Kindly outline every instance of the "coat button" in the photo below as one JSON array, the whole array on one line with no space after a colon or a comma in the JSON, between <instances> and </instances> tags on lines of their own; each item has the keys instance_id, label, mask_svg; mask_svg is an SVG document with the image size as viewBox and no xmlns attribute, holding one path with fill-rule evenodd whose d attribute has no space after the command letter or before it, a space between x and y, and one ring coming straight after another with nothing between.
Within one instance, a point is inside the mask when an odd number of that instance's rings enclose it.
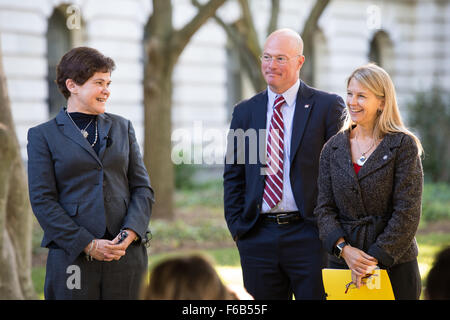
<instances>
[{"instance_id":1,"label":"coat button","mask_svg":"<svg viewBox=\"0 0 450 320\"><path fill-rule=\"evenodd\" d=\"M386 155L384 155L383 158L383 160L387 160L388 156Z\"/></svg>"}]
</instances>

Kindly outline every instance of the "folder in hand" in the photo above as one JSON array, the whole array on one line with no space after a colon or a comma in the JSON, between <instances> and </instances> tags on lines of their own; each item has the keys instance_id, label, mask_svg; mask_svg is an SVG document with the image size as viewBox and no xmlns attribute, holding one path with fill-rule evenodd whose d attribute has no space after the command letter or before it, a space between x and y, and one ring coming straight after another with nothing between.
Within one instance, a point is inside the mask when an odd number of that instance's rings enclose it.
<instances>
[{"instance_id":1,"label":"folder in hand","mask_svg":"<svg viewBox=\"0 0 450 320\"><path fill-rule=\"evenodd\" d=\"M395 299L389 277L386 270L376 269L369 275L362 279L363 284L358 288L352 283L351 274L351 270L347 269L322 269L324 288L327 295L327 300L395 300Z\"/></svg>"}]
</instances>

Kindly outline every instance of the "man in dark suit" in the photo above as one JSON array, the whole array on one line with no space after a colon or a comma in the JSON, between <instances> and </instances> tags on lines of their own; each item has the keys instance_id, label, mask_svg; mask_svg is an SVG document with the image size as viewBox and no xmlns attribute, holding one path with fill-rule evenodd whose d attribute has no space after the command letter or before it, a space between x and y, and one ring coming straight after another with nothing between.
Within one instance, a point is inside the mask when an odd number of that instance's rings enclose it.
<instances>
[{"instance_id":1,"label":"man in dark suit","mask_svg":"<svg viewBox=\"0 0 450 320\"><path fill-rule=\"evenodd\" d=\"M133 127L130 121L116 115L105 113L105 105L110 93L109 85L114 62L93 48L81 47L73 49L64 55L57 68L57 84L67 100L67 108L63 108L55 118L30 129L28 133L28 170L30 199L33 211L44 231L42 246L49 248L44 291L45 299L137 299L142 279L147 269L147 253L144 245L154 197L149 178L140 153ZM120 243L118 235L124 231L129 235Z\"/></svg>"},{"instance_id":2,"label":"man in dark suit","mask_svg":"<svg viewBox=\"0 0 450 320\"><path fill-rule=\"evenodd\" d=\"M341 97L311 88L299 79L299 73L305 59L303 55L303 42L298 33L289 29L282 29L274 32L267 38L261 60L261 70L268 85L268 89L235 106L231 122L224 173L224 204L226 221L239 250L245 287L256 299L291 299L293 293L296 299L324 299L321 272L325 259L313 213L317 195L317 181L320 152L326 141L337 132L340 126L344 103Z\"/></svg>"}]
</instances>

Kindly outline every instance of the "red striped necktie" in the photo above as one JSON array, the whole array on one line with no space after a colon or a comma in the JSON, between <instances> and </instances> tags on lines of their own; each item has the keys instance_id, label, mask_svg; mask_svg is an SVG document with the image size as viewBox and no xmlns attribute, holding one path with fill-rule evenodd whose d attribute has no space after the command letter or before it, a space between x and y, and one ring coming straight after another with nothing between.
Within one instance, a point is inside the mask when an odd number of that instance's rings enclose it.
<instances>
[{"instance_id":1,"label":"red striped necktie","mask_svg":"<svg viewBox=\"0 0 450 320\"><path fill-rule=\"evenodd\" d=\"M276 98L274 104L273 113L270 124L267 142L267 167L263 200L271 210L273 208L281 201L283 192L283 174L284 168L283 164L284 160L284 127L283 116L281 110L282 105L286 102L282 95Z\"/></svg>"}]
</instances>

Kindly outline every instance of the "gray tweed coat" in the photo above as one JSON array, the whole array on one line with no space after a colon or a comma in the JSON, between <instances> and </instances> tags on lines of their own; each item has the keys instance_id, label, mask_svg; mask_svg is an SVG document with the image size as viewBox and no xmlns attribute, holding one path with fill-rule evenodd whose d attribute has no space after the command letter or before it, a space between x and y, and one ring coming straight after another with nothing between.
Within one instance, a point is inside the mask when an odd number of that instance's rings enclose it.
<instances>
[{"instance_id":1,"label":"gray tweed coat","mask_svg":"<svg viewBox=\"0 0 450 320\"><path fill-rule=\"evenodd\" d=\"M388 267L413 260L417 257L418 251L415 237L421 213L421 201L423 182L423 174L421 161L418 155L418 149L413 139L408 135L401 133L387 134L368 159L357 175L354 170L351 158L349 135L349 131L338 133L330 139L324 147L321 153L318 184L319 188L318 203L314 212L317 217L320 236L326 250L331 254L334 245L339 238L343 237L353 246L359 248L373 257L377 258L381 267Z\"/></svg>"}]
</instances>

